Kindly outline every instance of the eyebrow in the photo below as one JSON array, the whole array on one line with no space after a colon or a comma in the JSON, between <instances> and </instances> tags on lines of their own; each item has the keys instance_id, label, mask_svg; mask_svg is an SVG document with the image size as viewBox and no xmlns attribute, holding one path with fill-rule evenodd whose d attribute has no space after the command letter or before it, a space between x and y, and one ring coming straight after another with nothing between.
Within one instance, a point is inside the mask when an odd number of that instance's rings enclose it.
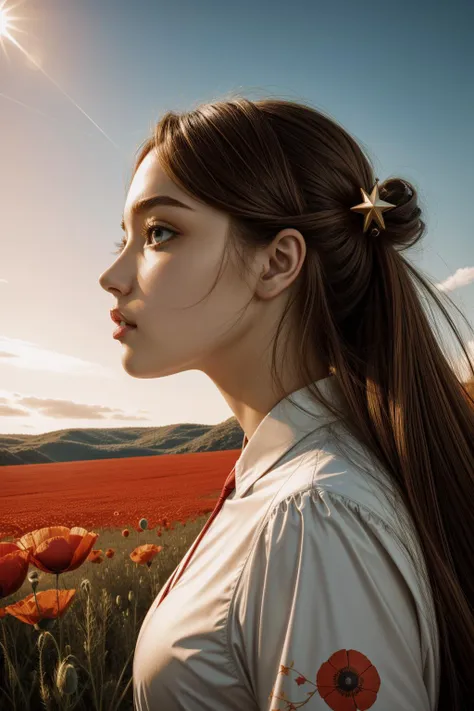
<instances>
[{"instance_id":1,"label":"eyebrow","mask_svg":"<svg viewBox=\"0 0 474 711\"><path fill-rule=\"evenodd\" d=\"M155 196L137 201L131 208L131 215L136 216L147 211L156 206L164 206L185 208L193 211L194 208L170 196L163 195L161 196ZM126 229L124 219L122 215L121 228L125 233Z\"/></svg>"}]
</instances>

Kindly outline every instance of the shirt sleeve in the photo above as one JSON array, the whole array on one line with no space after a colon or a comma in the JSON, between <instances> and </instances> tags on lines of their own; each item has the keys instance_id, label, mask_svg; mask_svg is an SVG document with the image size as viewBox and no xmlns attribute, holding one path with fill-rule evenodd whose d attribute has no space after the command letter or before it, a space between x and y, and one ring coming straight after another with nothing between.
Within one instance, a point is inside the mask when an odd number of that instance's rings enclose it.
<instances>
[{"instance_id":1,"label":"shirt sleeve","mask_svg":"<svg viewBox=\"0 0 474 711\"><path fill-rule=\"evenodd\" d=\"M376 515L351 500L326 490L313 488L290 496L272 510L243 569L234 591L229 616L228 642L234 663L255 698L259 711L291 711L303 707L309 711L354 711L373 707L382 711L432 711L424 682L416 606L409 588L386 543L390 531Z\"/></svg>"}]
</instances>

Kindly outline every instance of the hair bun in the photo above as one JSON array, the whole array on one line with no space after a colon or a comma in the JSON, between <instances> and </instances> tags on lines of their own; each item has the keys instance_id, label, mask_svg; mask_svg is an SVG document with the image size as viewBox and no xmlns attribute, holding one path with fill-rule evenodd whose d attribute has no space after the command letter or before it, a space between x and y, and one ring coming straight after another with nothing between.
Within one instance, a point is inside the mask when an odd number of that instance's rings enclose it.
<instances>
[{"instance_id":1,"label":"hair bun","mask_svg":"<svg viewBox=\"0 0 474 711\"><path fill-rule=\"evenodd\" d=\"M410 201L416 193L412 185L401 178L393 178L385 181L380 185L379 193L382 199L397 205L403 205Z\"/></svg>"},{"instance_id":2,"label":"hair bun","mask_svg":"<svg viewBox=\"0 0 474 711\"><path fill-rule=\"evenodd\" d=\"M387 240L395 246L406 248L415 244L423 234L425 227L417 200L417 194L415 188L408 182L400 178L390 178L379 186L380 198L397 206L386 214L385 220L386 228L383 232Z\"/></svg>"}]
</instances>

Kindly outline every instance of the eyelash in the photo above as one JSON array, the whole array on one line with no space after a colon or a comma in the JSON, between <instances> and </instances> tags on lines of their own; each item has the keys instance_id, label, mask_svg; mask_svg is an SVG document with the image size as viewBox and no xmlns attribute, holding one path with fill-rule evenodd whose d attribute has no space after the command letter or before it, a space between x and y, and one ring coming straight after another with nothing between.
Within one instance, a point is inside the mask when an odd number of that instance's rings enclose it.
<instances>
[{"instance_id":1,"label":"eyelash","mask_svg":"<svg viewBox=\"0 0 474 711\"><path fill-rule=\"evenodd\" d=\"M147 240L150 233L157 229L162 229L171 233L174 236L163 241L168 241L174 238L180 234L172 229L163 225L155 223L151 225L145 226L141 233ZM127 241L124 236L120 242L115 242L115 246L119 248L111 254L120 255L124 249ZM161 247L162 242L150 245L154 248L158 248Z\"/></svg>"}]
</instances>

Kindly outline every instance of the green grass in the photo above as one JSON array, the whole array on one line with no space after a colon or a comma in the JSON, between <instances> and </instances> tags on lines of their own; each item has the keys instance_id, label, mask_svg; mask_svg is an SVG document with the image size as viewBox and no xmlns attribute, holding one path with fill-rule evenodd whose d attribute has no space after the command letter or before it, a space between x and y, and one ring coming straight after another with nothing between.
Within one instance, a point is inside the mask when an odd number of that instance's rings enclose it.
<instances>
[{"instance_id":1,"label":"green grass","mask_svg":"<svg viewBox=\"0 0 474 711\"><path fill-rule=\"evenodd\" d=\"M94 529L99 535L93 549L114 549L115 555L99 564L86 562L76 570L59 575L59 589L76 589L76 594L71 605L62 618L54 621L51 630L38 630L8 614L0 620L0 711L7 711L123 711L133 711L132 667L135 645L143 619L156 596L206 523L209 514L186 523L185 527L175 522L173 531L162 530L162 536L158 536L155 529L138 533L132 525L128 539L123 537L120 529ZM60 693L56 680L59 664L67 657L77 672L77 689L73 694ZM163 550L155 556L150 567L132 562L128 556L135 547L149 543L163 546ZM36 592L56 588L56 576L44 573L31 564L27 574L34 570L39 573L39 583ZM33 592L27 576L24 584L16 593L1 601L2 607L17 602ZM90 580L90 594L79 586L84 579ZM116 605L117 596L121 597L121 606ZM129 602L129 591L134 594Z\"/></svg>"}]
</instances>

